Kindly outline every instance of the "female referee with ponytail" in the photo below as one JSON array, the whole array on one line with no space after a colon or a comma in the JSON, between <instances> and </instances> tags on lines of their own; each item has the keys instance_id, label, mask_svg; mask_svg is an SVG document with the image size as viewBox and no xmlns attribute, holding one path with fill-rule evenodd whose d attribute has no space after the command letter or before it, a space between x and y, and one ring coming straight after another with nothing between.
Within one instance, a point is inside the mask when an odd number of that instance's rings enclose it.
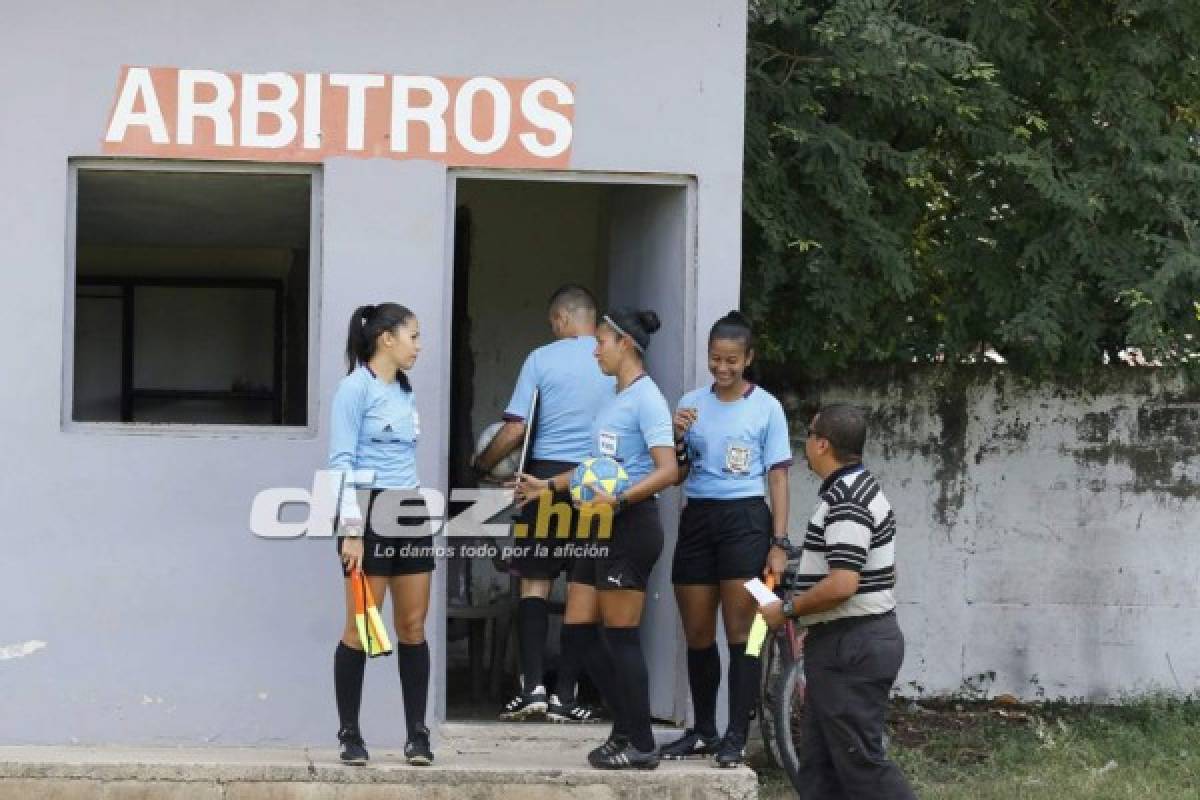
<instances>
[{"instance_id":1,"label":"female referee with ponytail","mask_svg":"<svg viewBox=\"0 0 1200 800\"><path fill-rule=\"evenodd\" d=\"M648 676L639 630L649 576L662 550L664 538L655 495L676 482L678 473L674 451L669 406L659 389L645 373L643 363L650 336L661 326L654 311L615 310L602 317L597 327L595 356L602 372L617 378L616 391L601 406L591 427L591 456L610 456L622 464L629 476L631 486L615 498L599 492L594 502L613 506L612 528L606 555L593 559L577 559L571 568L566 617L575 623L573 646L580 647L589 673L614 715L613 730L606 742L589 753L589 763L600 769L654 769L659 763L651 727ZM571 471L546 479L520 474L516 486L519 499L526 503L543 491L568 489ZM586 619L601 621L602 628L578 624ZM596 608L580 607L593 602Z\"/></svg>"},{"instance_id":2,"label":"female referee with ponytail","mask_svg":"<svg viewBox=\"0 0 1200 800\"><path fill-rule=\"evenodd\" d=\"M390 497L387 503L390 519L372 511L386 490L408 490L400 502L420 504L412 495L420 487L415 465L419 423L411 385L405 372L413 367L420 350L418 318L408 309L393 302L357 308L350 320L346 350L349 373L341 381L333 398L329 467L344 472L337 541L344 574L346 611L344 628L335 655L334 673L342 760L347 764L366 765L368 756L358 723L366 657L356 629L350 573L361 568L378 603L390 592L397 640L396 647L407 729L406 758L411 765L429 765L433 760L425 718L431 659L424 632L434 562L431 536L397 536L393 530L376 530L375 525L426 523L408 510L400 520ZM356 492L350 472L372 470L373 480Z\"/></svg>"},{"instance_id":3,"label":"female referee with ponytail","mask_svg":"<svg viewBox=\"0 0 1200 800\"><path fill-rule=\"evenodd\" d=\"M756 703L760 677L759 659L744 652L757 605L743 583L768 571L782 576L787 560L788 472L792 459L786 418L777 399L743 377L754 357L752 328L742 313L732 311L713 325L708 342L709 368L715 382L684 395L672 422L683 471L685 500L671 572L688 648L688 671L696 726L659 751L663 758L676 759L714 755L718 766L731 767L743 763L750 714ZM715 706L721 675L720 657L715 642L718 605L722 613L729 650L727 681L730 720L724 738L717 737ZM764 501L764 488L770 492L770 508Z\"/></svg>"}]
</instances>

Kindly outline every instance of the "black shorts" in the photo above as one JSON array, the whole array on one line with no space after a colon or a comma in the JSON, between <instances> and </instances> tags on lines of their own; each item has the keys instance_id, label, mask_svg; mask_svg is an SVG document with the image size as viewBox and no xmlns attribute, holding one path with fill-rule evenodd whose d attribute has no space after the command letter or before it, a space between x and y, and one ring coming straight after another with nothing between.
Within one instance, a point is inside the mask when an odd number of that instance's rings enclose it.
<instances>
[{"instance_id":1,"label":"black shorts","mask_svg":"<svg viewBox=\"0 0 1200 800\"><path fill-rule=\"evenodd\" d=\"M569 569L571 559L563 552L572 540L579 514L572 505L569 491L554 492L552 500L554 507L545 509L545 530L538 532L539 501L531 502L522 509L517 524L523 523L527 526L525 536L518 536L515 529L511 546L515 551L508 561L510 569L521 578L535 580L553 580L560 573ZM526 466L526 472L538 478L549 478L575 468L576 464L569 462L542 460L531 460Z\"/></svg>"},{"instance_id":2,"label":"black shorts","mask_svg":"<svg viewBox=\"0 0 1200 800\"><path fill-rule=\"evenodd\" d=\"M766 564L772 540L772 519L770 510L762 496L738 499L722 500L689 498L681 514L678 535L672 565L672 583L679 585L714 585L723 580L744 579L761 576Z\"/></svg>"},{"instance_id":3,"label":"black shorts","mask_svg":"<svg viewBox=\"0 0 1200 800\"><path fill-rule=\"evenodd\" d=\"M664 536L656 499L651 498L628 507L613 518L611 538L594 541L605 553L595 558L578 558L572 566L569 578L571 582L594 586L597 590L612 589L633 589L645 592L651 573L662 551Z\"/></svg>"},{"instance_id":4,"label":"black shorts","mask_svg":"<svg viewBox=\"0 0 1200 800\"><path fill-rule=\"evenodd\" d=\"M375 506L377 498L386 490L372 489L370 493L366 512L367 516L362 567L364 574L371 576L396 576L432 572L435 567L432 536L415 536L381 535L375 531L371 521L371 511ZM396 521L398 525L409 527L425 524L425 520L419 518L399 517ZM401 505L410 509L425 509L424 500L419 498L406 498ZM336 537L339 560L344 537ZM349 574L344 563L341 563L343 575Z\"/></svg>"}]
</instances>

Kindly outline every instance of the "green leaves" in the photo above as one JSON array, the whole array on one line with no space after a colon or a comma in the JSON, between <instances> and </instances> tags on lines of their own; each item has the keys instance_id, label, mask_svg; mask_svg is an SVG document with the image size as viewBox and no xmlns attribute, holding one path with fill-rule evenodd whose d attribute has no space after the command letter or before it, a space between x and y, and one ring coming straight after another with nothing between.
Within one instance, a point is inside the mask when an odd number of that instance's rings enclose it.
<instances>
[{"instance_id":1,"label":"green leaves","mask_svg":"<svg viewBox=\"0 0 1200 800\"><path fill-rule=\"evenodd\" d=\"M763 0L752 4L747 71L744 303L764 324L765 357L795 362L814 375L854 362L923 360L940 351L954 359L990 341L1026 372L1098 367L1102 353L1132 345L1167 358L1186 334L1199 334L1200 254L1194 223L1200 203L1200 167L1194 131L1200 121L1200 66L1192 44L1200 39L1200 5L1187 2L1085 4L1028 0L889 2L882 0Z\"/></svg>"}]
</instances>

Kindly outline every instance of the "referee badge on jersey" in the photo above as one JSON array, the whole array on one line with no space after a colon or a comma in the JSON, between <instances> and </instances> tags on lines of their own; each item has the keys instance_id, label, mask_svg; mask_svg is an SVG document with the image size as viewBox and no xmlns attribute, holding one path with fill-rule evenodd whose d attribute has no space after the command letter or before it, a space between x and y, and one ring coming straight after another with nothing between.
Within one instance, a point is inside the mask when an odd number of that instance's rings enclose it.
<instances>
[{"instance_id":1,"label":"referee badge on jersey","mask_svg":"<svg viewBox=\"0 0 1200 800\"><path fill-rule=\"evenodd\" d=\"M598 448L602 456L616 457L618 449L618 435L611 431L601 430L598 435Z\"/></svg>"},{"instance_id":2,"label":"referee badge on jersey","mask_svg":"<svg viewBox=\"0 0 1200 800\"><path fill-rule=\"evenodd\" d=\"M730 473L734 475L746 475L750 473L751 453L751 446L746 442L734 439L726 440L724 472Z\"/></svg>"}]
</instances>

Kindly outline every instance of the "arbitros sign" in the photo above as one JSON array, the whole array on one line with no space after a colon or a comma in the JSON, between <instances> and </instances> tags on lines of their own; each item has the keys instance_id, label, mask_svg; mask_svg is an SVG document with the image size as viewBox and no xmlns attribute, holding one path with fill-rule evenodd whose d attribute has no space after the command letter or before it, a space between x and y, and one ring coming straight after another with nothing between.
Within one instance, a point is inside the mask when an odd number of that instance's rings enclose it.
<instances>
[{"instance_id":1,"label":"arbitros sign","mask_svg":"<svg viewBox=\"0 0 1200 800\"><path fill-rule=\"evenodd\" d=\"M568 166L573 135L574 87L558 78L435 77L424 75L357 73L234 73L200 69L126 66L122 69L102 146L106 154L172 157L319 162L331 157L348 157L434 160L453 165L562 168Z\"/></svg>"}]
</instances>

